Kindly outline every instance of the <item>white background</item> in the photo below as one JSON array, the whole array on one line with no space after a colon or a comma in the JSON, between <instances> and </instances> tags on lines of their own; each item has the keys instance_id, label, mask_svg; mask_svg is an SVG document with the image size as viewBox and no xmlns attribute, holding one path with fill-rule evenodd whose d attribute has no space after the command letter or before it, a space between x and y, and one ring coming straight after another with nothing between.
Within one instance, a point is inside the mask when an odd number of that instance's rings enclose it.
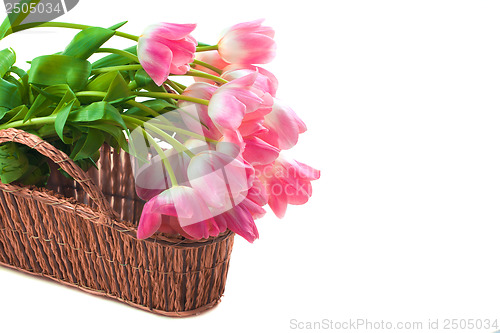
<instances>
[{"instance_id":1,"label":"white background","mask_svg":"<svg viewBox=\"0 0 500 333\"><path fill-rule=\"evenodd\" d=\"M306 321L364 319L375 321L423 321L453 318L500 320L500 262L499 258L500 194L500 3L496 1L291 1L183 1L113 1L81 0L79 5L59 21L106 26L125 20L131 21L121 30L139 35L146 25L160 21L199 24L193 35L203 42L216 44L221 30L235 23L262 18L277 31L278 57L266 67L275 73L281 84L277 95L293 107L310 128L289 155L322 170L322 178L314 183L314 195L306 206L291 207L283 221L269 215L258 221L261 238L252 245L240 238L235 243L225 296L217 308L197 317L184 319L163 318L52 283L0 268L0 310L1 332L292 332L290 320ZM38 29L5 38L0 47L14 46L21 67L28 68L23 62L39 55L61 51L75 32L50 29ZM121 41L114 46L129 46L129 42ZM469 332L493 332L475 329Z\"/></svg>"}]
</instances>

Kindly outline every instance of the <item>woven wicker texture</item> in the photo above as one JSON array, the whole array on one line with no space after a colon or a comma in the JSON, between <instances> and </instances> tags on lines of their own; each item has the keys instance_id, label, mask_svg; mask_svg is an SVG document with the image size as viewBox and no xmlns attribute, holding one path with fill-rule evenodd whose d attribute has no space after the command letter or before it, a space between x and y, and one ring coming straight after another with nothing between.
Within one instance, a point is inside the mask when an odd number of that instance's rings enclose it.
<instances>
[{"instance_id":1,"label":"woven wicker texture","mask_svg":"<svg viewBox=\"0 0 500 333\"><path fill-rule=\"evenodd\" d=\"M0 130L0 143L11 141L26 145L36 150L53 161L51 178L47 189L0 183L0 265L45 277L79 288L88 292L113 298L142 309L166 316L187 316L199 313L218 303L224 290L234 237L233 232L225 232L218 237L196 242L159 235L147 240L136 240L136 226L144 202L135 195L134 181L128 156L123 152L119 154L106 146L102 148L98 168L85 173L73 163L66 155L38 137L16 129ZM58 166L75 179L69 180L56 171Z\"/></svg>"}]
</instances>

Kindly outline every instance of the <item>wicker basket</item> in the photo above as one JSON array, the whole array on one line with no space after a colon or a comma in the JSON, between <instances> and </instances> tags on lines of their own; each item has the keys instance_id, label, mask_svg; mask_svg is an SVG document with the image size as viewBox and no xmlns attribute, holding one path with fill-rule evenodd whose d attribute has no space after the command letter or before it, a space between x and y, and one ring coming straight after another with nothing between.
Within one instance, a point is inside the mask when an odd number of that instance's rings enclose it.
<instances>
[{"instance_id":1,"label":"wicker basket","mask_svg":"<svg viewBox=\"0 0 500 333\"><path fill-rule=\"evenodd\" d=\"M58 172L52 172L47 189L0 183L0 265L52 279L90 293L106 296L154 313L170 316L187 316L197 314L217 304L224 291L234 235L231 231L205 241L192 242L181 238L175 239L159 235L147 240L137 240L136 235L136 226L144 202L136 196L130 161L125 153L118 154L106 146L101 149L101 157L98 164L99 168L85 173L66 155L38 137L17 129L0 130L0 143L11 141L29 146L47 157L74 178L70 181Z\"/></svg>"}]
</instances>

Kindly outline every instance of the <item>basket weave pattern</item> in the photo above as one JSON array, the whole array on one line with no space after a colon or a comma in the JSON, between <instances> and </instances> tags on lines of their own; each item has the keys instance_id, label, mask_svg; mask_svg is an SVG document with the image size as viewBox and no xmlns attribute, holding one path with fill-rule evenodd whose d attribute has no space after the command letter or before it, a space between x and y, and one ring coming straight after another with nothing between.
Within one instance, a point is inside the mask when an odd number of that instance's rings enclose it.
<instances>
[{"instance_id":1,"label":"basket weave pattern","mask_svg":"<svg viewBox=\"0 0 500 333\"><path fill-rule=\"evenodd\" d=\"M47 189L0 183L0 265L45 277L79 288L88 292L113 298L145 310L168 316L186 316L196 314L217 304L224 291L234 236L233 232L226 232L215 238L196 242L159 235L145 241L136 239L136 226L144 202L136 196L129 156L123 152L118 154L106 146L102 148L98 168L85 173L66 155L38 137L16 129L0 130L0 143L12 141L29 146L53 161L53 170ZM69 180L56 171L56 165L68 173L74 180Z\"/></svg>"}]
</instances>

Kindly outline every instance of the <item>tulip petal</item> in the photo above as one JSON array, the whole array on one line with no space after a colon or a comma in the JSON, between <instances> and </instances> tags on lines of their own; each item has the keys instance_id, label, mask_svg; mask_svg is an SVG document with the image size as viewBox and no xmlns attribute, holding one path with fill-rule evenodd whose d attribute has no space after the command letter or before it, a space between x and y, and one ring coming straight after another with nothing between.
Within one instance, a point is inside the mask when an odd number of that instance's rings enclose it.
<instances>
[{"instance_id":1,"label":"tulip petal","mask_svg":"<svg viewBox=\"0 0 500 333\"><path fill-rule=\"evenodd\" d=\"M220 231L218 226L214 219L210 218L211 219L204 220L197 223L190 224L182 227L186 232L196 239L205 239L211 236L215 236L219 235Z\"/></svg>"},{"instance_id":2,"label":"tulip petal","mask_svg":"<svg viewBox=\"0 0 500 333\"><path fill-rule=\"evenodd\" d=\"M153 201L149 201L144 205L137 231L137 239L146 239L152 236L159 228L161 224L161 215L156 213L152 209Z\"/></svg>"},{"instance_id":3,"label":"tulip petal","mask_svg":"<svg viewBox=\"0 0 500 333\"><path fill-rule=\"evenodd\" d=\"M264 126L268 128L268 132L258 136L272 145L282 149L289 149L296 145L299 137L299 133L305 131L305 126L304 124L292 109L280 101L275 99L272 111L264 117Z\"/></svg>"},{"instance_id":4,"label":"tulip petal","mask_svg":"<svg viewBox=\"0 0 500 333\"><path fill-rule=\"evenodd\" d=\"M280 151L279 149L271 145L259 138L255 137L249 137L244 139L245 143L245 149L243 153L244 159L253 165L265 165L271 163L278 158Z\"/></svg>"},{"instance_id":5,"label":"tulip petal","mask_svg":"<svg viewBox=\"0 0 500 333\"><path fill-rule=\"evenodd\" d=\"M232 33L227 36L219 45L219 52L221 56L226 62L233 63L256 64L265 64L271 62L276 55L276 44L272 37L263 34L257 33L236 34Z\"/></svg>"},{"instance_id":6,"label":"tulip petal","mask_svg":"<svg viewBox=\"0 0 500 333\"><path fill-rule=\"evenodd\" d=\"M253 73L232 81L219 88L213 95L208 107L208 114L222 133L226 129L236 131L241 124L246 113L253 112L259 109L263 102L262 99L250 90L251 86L255 81L257 73Z\"/></svg>"},{"instance_id":7,"label":"tulip petal","mask_svg":"<svg viewBox=\"0 0 500 333\"><path fill-rule=\"evenodd\" d=\"M157 195L153 200L152 198L153 204L152 208L155 213L174 216L180 218L184 218L188 219L193 217L194 213L194 207L197 207L197 197L193 189L185 186L174 186Z\"/></svg>"},{"instance_id":8,"label":"tulip petal","mask_svg":"<svg viewBox=\"0 0 500 333\"><path fill-rule=\"evenodd\" d=\"M196 27L196 24L179 24L162 22L162 23L155 24L148 27L142 35L161 36L166 39L173 40L179 40L184 38L190 34Z\"/></svg>"},{"instance_id":9,"label":"tulip petal","mask_svg":"<svg viewBox=\"0 0 500 333\"><path fill-rule=\"evenodd\" d=\"M253 243L255 239L259 238L259 234L253 218L249 211L244 207L238 205L233 209L225 214L225 218L229 229L246 239L248 242Z\"/></svg>"},{"instance_id":10,"label":"tulip petal","mask_svg":"<svg viewBox=\"0 0 500 333\"><path fill-rule=\"evenodd\" d=\"M269 206L278 218L282 218L285 216L288 200L286 194L284 190L284 185L278 180L274 179L269 182L267 190L269 195L269 199L268 202Z\"/></svg>"},{"instance_id":11,"label":"tulip petal","mask_svg":"<svg viewBox=\"0 0 500 333\"><path fill-rule=\"evenodd\" d=\"M167 46L155 40L139 39L137 51L140 63L144 69L158 86L162 85L168 77L173 55L171 49Z\"/></svg>"},{"instance_id":12,"label":"tulip petal","mask_svg":"<svg viewBox=\"0 0 500 333\"><path fill-rule=\"evenodd\" d=\"M208 113L214 123L220 127L235 130L239 127L245 114L246 110L246 105L230 94L215 94L210 101L208 109Z\"/></svg>"}]
</instances>

